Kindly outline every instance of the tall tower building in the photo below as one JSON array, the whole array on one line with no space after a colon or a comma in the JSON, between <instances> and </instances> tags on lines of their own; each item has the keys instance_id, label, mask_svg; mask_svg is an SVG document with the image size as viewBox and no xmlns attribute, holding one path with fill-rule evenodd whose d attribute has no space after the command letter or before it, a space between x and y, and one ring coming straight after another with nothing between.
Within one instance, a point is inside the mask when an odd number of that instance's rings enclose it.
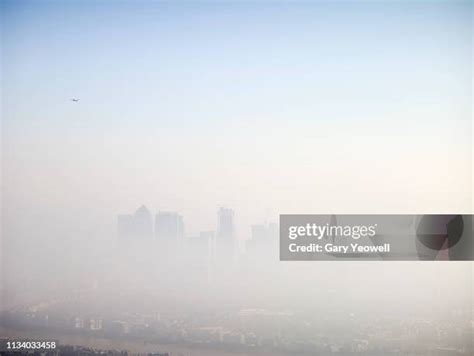
<instances>
[{"instance_id":1,"label":"tall tower building","mask_svg":"<svg viewBox=\"0 0 474 356\"><path fill-rule=\"evenodd\" d=\"M234 211L231 209L222 207L218 210L217 217L217 221L216 248L216 260L225 261L232 261L235 255L235 245L236 243L235 238Z\"/></svg>"},{"instance_id":2,"label":"tall tower building","mask_svg":"<svg viewBox=\"0 0 474 356\"><path fill-rule=\"evenodd\" d=\"M199 236L191 237L188 240L188 255L187 260L190 267L189 276L199 283L212 281L212 273L213 253L214 239L215 235L213 231L200 232Z\"/></svg>"},{"instance_id":3,"label":"tall tower building","mask_svg":"<svg viewBox=\"0 0 474 356\"><path fill-rule=\"evenodd\" d=\"M268 225L264 224L256 225L251 225L251 238L248 240L246 242L247 253L256 257L260 258L265 257L274 258L277 252L278 248L278 225L275 223L269 223Z\"/></svg>"},{"instance_id":4,"label":"tall tower building","mask_svg":"<svg viewBox=\"0 0 474 356\"><path fill-rule=\"evenodd\" d=\"M137 237L147 239L151 239L153 235L153 231L152 216L149 210L143 205L134 213L135 228L135 232Z\"/></svg>"},{"instance_id":5,"label":"tall tower building","mask_svg":"<svg viewBox=\"0 0 474 356\"><path fill-rule=\"evenodd\" d=\"M118 216L118 236L120 240L125 241L132 241L143 240L141 241L151 240L153 235L152 217L148 209L143 205L139 208L138 208L134 214L123 214Z\"/></svg>"}]
</instances>

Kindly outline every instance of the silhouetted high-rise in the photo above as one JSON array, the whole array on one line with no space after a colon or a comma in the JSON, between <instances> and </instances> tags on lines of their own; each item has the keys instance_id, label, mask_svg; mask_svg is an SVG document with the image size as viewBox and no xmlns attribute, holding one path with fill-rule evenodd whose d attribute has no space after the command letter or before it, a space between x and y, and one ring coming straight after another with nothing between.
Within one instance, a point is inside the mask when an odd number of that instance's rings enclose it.
<instances>
[{"instance_id":1,"label":"silhouetted high-rise","mask_svg":"<svg viewBox=\"0 0 474 356\"><path fill-rule=\"evenodd\" d=\"M216 248L216 260L231 262L235 254L235 243L236 245L235 236L234 215L234 211L231 209L222 207L218 210L217 217L217 221Z\"/></svg>"},{"instance_id":2,"label":"silhouetted high-rise","mask_svg":"<svg viewBox=\"0 0 474 356\"><path fill-rule=\"evenodd\" d=\"M246 243L247 252L251 254L259 253L263 256L274 257L273 255L278 246L278 225L274 223L271 223L267 225L263 224L259 225L251 225L251 237Z\"/></svg>"},{"instance_id":3,"label":"silhouetted high-rise","mask_svg":"<svg viewBox=\"0 0 474 356\"><path fill-rule=\"evenodd\" d=\"M188 239L188 246L189 250L188 261L188 265L191 267L189 271L190 276L194 277L196 281L201 282L205 281L210 282L212 278L212 271L214 239L215 235L213 231L207 231L199 233L199 236L192 237Z\"/></svg>"},{"instance_id":4,"label":"silhouetted high-rise","mask_svg":"<svg viewBox=\"0 0 474 356\"><path fill-rule=\"evenodd\" d=\"M130 214L123 214L118 216L118 235L119 239L127 241L140 240L151 240L153 233L152 218L150 213L148 209L143 205L132 215Z\"/></svg>"}]
</instances>

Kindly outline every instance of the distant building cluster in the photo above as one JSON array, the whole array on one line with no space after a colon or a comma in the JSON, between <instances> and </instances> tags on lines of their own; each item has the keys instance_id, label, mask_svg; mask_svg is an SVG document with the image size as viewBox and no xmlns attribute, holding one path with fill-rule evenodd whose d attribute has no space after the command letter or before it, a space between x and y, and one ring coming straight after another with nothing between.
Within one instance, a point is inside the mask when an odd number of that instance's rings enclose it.
<instances>
[{"instance_id":1,"label":"distant building cluster","mask_svg":"<svg viewBox=\"0 0 474 356\"><path fill-rule=\"evenodd\" d=\"M152 214L146 206L142 205L132 214L124 214L118 215L118 240L123 243L154 241L164 248L171 248L185 244L197 255L206 255L213 256L217 262L224 261L234 258L238 250L236 234L234 211L230 208L220 207L217 212L216 230L204 231L195 236L186 236L183 216L176 212L166 211L159 211L153 219ZM276 246L278 234L278 226L275 222L270 224L252 225L251 230L251 237L246 244L247 251L258 251L261 247Z\"/></svg>"},{"instance_id":2,"label":"distant building cluster","mask_svg":"<svg viewBox=\"0 0 474 356\"><path fill-rule=\"evenodd\" d=\"M371 316L358 316L352 313L340 312L330 318L323 312L318 318L308 314L276 309L241 309L209 312L204 315L198 313L190 315L188 312L164 310L163 314L151 312L139 313L120 312L105 318L78 316L71 318L66 314L57 312L65 309L59 304L45 307L41 310L32 312L31 307L8 312L3 314L0 320L4 325L25 330L36 330L40 327L53 332L57 335L72 335L89 338L97 337L112 340L123 340L137 346L156 345L167 345L176 344L202 350L202 355L207 350L219 350L244 354L333 355L343 356L364 354L371 355L402 355L417 356L472 355L472 336L474 324L459 323L459 317L470 310L458 309L438 320L429 318L413 317L408 318ZM129 355L128 351L96 350L78 346L74 347L60 344L61 348L47 355ZM165 353L156 353L151 355L168 355ZM81 319L80 328L76 323Z\"/></svg>"},{"instance_id":3,"label":"distant building cluster","mask_svg":"<svg viewBox=\"0 0 474 356\"><path fill-rule=\"evenodd\" d=\"M165 240L174 241L181 240L184 236L184 225L182 216L175 212L159 212L155 217L155 223L153 224L152 216L149 210L143 205L137 209L134 214L122 214L118 216L118 236L120 240L124 241L151 240L154 236L159 240Z\"/></svg>"}]
</instances>

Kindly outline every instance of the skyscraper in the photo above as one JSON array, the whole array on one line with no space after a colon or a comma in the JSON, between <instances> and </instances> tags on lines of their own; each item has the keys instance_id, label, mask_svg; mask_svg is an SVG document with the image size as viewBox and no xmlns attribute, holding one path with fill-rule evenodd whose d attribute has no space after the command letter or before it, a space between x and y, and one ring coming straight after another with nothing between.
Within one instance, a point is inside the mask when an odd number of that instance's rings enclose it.
<instances>
[{"instance_id":1,"label":"skyscraper","mask_svg":"<svg viewBox=\"0 0 474 356\"><path fill-rule=\"evenodd\" d=\"M149 210L143 205L138 208L134 214L122 214L118 216L118 236L120 240L125 241L136 241L140 240L142 241L151 240L153 233L152 219Z\"/></svg>"},{"instance_id":2,"label":"skyscraper","mask_svg":"<svg viewBox=\"0 0 474 356\"><path fill-rule=\"evenodd\" d=\"M268 225L264 224L256 225L251 225L251 237L246 243L247 253L262 256L274 257L275 250L278 248L278 225L275 223L269 223Z\"/></svg>"},{"instance_id":3,"label":"skyscraper","mask_svg":"<svg viewBox=\"0 0 474 356\"><path fill-rule=\"evenodd\" d=\"M188 239L188 264L191 268L188 274L198 282L210 282L212 279L212 271L214 239L215 235L213 231L200 232L199 236L192 237Z\"/></svg>"},{"instance_id":4,"label":"skyscraper","mask_svg":"<svg viewBox=\"0 0 474 356\"><path fill-rule=\"evenodd\" d=\"M235 242L234 211L231 209L222 207L218 210L217 217L217 225L216 248L216 259L221 262L228 261L226 262L232 261L235 255Z\"/></svg>"}]
</instances>

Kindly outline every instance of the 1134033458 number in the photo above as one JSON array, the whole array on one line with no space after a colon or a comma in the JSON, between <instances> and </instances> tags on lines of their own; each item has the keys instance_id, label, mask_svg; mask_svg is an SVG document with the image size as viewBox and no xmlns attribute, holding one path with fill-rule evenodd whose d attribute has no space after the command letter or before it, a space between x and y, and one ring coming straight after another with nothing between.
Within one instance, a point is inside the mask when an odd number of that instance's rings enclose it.
<instances>
[{"instance_id":1,"label":"1134033458 number","mask_svg":"<svg viewBox=\"0 0 474 356\"><path fill-rule=\"evenodd\" d=\"M22 340L14 341L4 340L2 349L5 351L36 350L52 350L56 349L57 345L57 341L30 341Z\"/></svg>"}]
</instances>

